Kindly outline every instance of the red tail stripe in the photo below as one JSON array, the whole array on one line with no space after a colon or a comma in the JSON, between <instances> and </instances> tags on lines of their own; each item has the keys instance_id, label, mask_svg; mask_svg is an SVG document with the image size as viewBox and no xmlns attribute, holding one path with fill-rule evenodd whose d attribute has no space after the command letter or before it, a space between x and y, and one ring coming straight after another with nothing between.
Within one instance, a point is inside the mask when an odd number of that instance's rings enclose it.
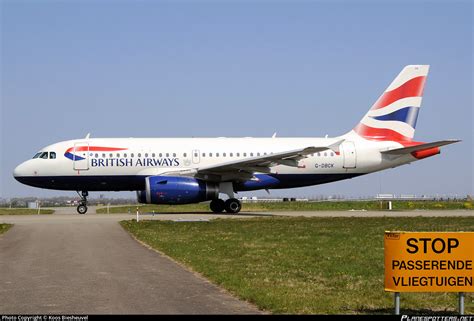
<instances>
[{"instance_id":1,"label":"red tail stripe","mask_svg":"<svg viewBox=\"0 0 474 321\"><path fill-rule=\"evenodd\" d=\"M90 146L80 146L76 148L75 151L105 151L103 152L116 151L127 150L127 148L118 148L108 147ZM74 147L72 147L67 150L66 149L66 153L71 152L74 150Z\"/></svg>"},{"instance_id":2,"label":"red tail stripe","mask_svg":"<svg viewBox=\"0 0 474 321\"><path fill-rule=\"evenodd\" d=\"M374 110L382 108L389 105L394 102L400 99L411 97L418 97L422 96L423 92L424 84L427 76L420 76L412 79L406 82L402 85L395 89L391 91L385 92L376 102L371 109Z\"/></svg>"},{"instance_id":3,"label":"red tail stripe","mask_svg":"<svg viewBox=\"0 0 474 321\"><path fill-rule=\"evenodd\" d=\"M355 132L366 139L380 141L393 141L402 142L411 141L411 138L402 135L395 131L389 129L383 128L377 128L369 127L361 123L359 123L354 129Z\"/></svg>"}]
</instances>

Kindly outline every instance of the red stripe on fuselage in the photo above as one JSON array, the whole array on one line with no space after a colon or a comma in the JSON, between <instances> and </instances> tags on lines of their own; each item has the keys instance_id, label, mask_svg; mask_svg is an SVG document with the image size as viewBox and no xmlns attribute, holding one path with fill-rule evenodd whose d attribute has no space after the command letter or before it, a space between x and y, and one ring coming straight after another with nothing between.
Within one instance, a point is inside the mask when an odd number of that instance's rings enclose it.
<instances>
[{"instance_id":1,"label":"red stripe on fuselage","mask_svg":"<svg viewBox=\"0 0 474 321\"><path fill-rule=\"evenodd\" d=\"M410 147L420 145L425 143L423 142L413 141L407 137L401 135L396 132L386 129L382 129L369 127L362 124L360 124L353 130L357 133L364 138L369 140L380 141L393 141L398 143L405 147ZM440 153L440 147L435 147L433 148L423 149L418 151L412 152L411 155L417 159L421 159L433 156Z\"/></svg>"},{"instance_id":2,"label":"red stripe on fuselage","mask_svg":"<svg viewBox=\"0 0 474 321\"><path fill-rule=\"evenodd\" d=\"M355 132L362 137L369 140L382 141L394 141L402 143L403 142L411 142L411 138L402 135L395 131L389 129L383 128L375 128L367 126L361 123L359 123L354 129Z\"/></svg>"},{"instance_id":3,"label":"red stripe on fuselage","mask_svg":"<svg viewBox=\"0 0 474 321\"><path fill-rule=\"evenodd\" d=\"M427 76L420 76L409 80L402 85L395 89L391 91L385 92L376 102L372 107L371 110L379 109L389 105L394 102L400 99L411 97L418 97L422 96L425 82Z\"/></svg>"},{"instance_id":4,"label":"red stripe on fuselage","mask_svg":"<svg viewBox=\"0 0 474 321\"><path fill-rule=\"evenodd\" d=\"M67 150L66 149L66 153L71 152L75 150L76 152L81 151L101 151L105 152L116 151L127 150L127 148L118 148L108 147L90 146L80 146L76 148L72 147Z\"/></svg>"}]
</instances>

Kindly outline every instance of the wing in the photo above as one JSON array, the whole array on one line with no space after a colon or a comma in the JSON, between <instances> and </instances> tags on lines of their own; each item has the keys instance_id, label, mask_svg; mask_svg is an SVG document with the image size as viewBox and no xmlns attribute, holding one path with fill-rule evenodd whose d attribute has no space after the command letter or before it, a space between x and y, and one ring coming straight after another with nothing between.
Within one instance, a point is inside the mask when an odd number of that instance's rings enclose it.
<instances>
[{"instance_id":1,"label":"wing","mask_svg":"<svg viewBox=\"0 0 474 321\"><path fill-rule=\"evenodd\" d=\"M198 168L195 177L202 178L206 180L215 181L240 180L247 180L252 178L254 173L270 173L273 166L282 165L297 167L299 166L299 161L311 154L327 150L332 150L338 153L340 144L345 140L343 139L326 146L311 146L303 148L260 156L247 158Z\"/></svg>"}]
</instances>

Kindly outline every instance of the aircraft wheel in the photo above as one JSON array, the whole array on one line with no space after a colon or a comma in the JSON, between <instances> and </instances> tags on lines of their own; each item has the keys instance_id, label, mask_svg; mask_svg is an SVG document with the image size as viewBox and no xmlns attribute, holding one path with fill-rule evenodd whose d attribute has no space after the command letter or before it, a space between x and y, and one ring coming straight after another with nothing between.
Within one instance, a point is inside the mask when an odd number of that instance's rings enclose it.
<instances>
[{"instance_id":1,"label":"aircraft wheel","mask_svg":"<svg viewBox=\"0 0 474 321\"><path fill-rule=\"evenodd\" d=\"M86 213L88 208L87 207L86 205L82 205L82 204L77 207L77 212L80 214L84 214Z\"/></svg>"},{"instance_id":2,"label":"aircraft wheel","mask_svg":"<svg viewBox=\"0 0 474 321\"><path fill-rule=\"evenodd\" d=\"M234 214L240 212L242 206L240 201L239 200L234 198L231 198L225 201L225 209L227 213Z\"/></svg>"},{"instance_id":3,"label":"aircraft wheel","mask_svg":"<svg viewBox=\"0 0 474 321\"><path fill-rule=\"evenodd\" d=\"M225 202L221 199L215 199L211 201L210 206L211 211L215 213L220 213L224 211L225 207Z\"/></svg>"}]
</instances>

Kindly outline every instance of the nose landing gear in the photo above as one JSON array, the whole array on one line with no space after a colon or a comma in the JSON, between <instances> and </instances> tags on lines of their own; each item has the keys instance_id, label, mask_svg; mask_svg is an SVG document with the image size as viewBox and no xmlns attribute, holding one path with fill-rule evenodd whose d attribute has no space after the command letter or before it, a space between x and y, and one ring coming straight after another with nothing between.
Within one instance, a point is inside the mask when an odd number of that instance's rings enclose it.
<instances>
[{"instance_id":1,"label":"nose landing gear","mask_svg":"<svg viewBox=\"0 0 474 321\"><path fill-rule=\"evenodd\" d=\"M83 191L81 192L77 191L77 192L81 198L81 200L78 206L77 207L77 212L80 214L85 214L87 211L88 210L87 205L87 199L88 193L87 191Z\"/></svg>"}]
</instances>

